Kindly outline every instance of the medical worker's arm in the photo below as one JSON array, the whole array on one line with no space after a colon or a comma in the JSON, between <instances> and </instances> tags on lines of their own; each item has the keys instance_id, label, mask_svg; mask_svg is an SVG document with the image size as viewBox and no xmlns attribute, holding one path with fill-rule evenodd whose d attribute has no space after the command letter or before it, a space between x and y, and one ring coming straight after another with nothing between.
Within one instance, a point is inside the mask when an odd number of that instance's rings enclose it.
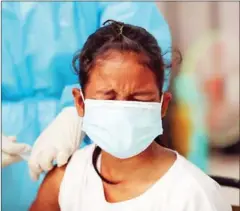
<instances>
[{"instance_id":1,"label":"medical worker's arm","mask_svg":"<svg viewBox=\"0 0 240 211\"><path fill-rule=\"evenodd\" d=\"M59 168L55 167L48 173L40 187L36 198L31 207L28 211L60 211L59 202L58 204L58 199L60 188L61 183L63 178L66 166L64 166Z\"/></svg>"},{"instance_id":2,"label":"medical worker's arm","mask_svg":"<svg viewBox=\"0 0 240 211\"><path fill-rule=\"evenodd\" d=\"M85 135L81 130L82 120L78 115L75 107L71 106L73 107L68 107L63 110L56 118L41 134L36 141L32 149L32 152L29 161L30 174L33 180L37 180L39 176L43 171L47 172L53 168L53 161L56 161L57 165L60 166L66 164L70 156L78 149L80 144L82 140Z\"/></svg>"}]
</instances>

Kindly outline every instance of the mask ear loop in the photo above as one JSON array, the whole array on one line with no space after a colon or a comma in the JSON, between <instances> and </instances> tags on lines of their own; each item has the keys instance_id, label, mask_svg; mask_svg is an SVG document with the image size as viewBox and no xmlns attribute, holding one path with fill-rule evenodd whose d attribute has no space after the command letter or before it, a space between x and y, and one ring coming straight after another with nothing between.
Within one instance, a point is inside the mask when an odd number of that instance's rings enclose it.
<instances>
[{"instance_id":1,"label":"mask ear loop","mask_svg":"<svg viewBox=\"0 0 240 211\"><path fill-rule=\"evenodd\" d=\"M81 88L80 90L80 94L82 98L83 102L85 102L85 99Z\"/></svg>"},{"instance_id":2,"label":"mask ear loop","mask_svg":"<svg viewBox=\"0 0 240 211\"><path fill-rule=\"evenodd\" d=\"M79 128L78 131L75 136L75 143L77 143L80 139L83 143L84 139L85 135L86 137L86 133L81 129L83 126L83 120L79 120L81 121L78 121L78 125L77 128ZM85 103L85 99L81 88L80 90L80 94L82 98L84 105ZM83 119L83 117L80 117L80 119Z\"/></svg>"},{"instance_id":3,"label":"mask ear loop","mask_svg":"<svg viewBox=\"0 0 240 211\"><path fill-rule=\"evenodd\" d=\"M161 100L160 99L160 103L162 106L164 95L164 93L162 93Z\"/></svg>"}]
</instances>

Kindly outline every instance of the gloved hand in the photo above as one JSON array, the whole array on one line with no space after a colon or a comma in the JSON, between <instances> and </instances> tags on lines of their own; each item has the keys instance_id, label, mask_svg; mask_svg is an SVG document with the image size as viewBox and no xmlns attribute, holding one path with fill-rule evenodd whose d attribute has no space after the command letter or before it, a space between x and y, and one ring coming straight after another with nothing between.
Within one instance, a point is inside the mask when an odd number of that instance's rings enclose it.
<instances>
[{"instance_id":1,"label":"gloved hand","mask_svg":"<svg viewBox=\"0 0 240 211\"><path fill-rule=\"evenodd\" d=\"M82 122L82 118L78 116L77 112L75 107L66 107L56 118L42 133L38 138L33 146L31 155L28 163L29 165L30 175L33 180L38 180L39 176L43 171L47 172L53 168L53 161L55 161L59 167L67 163L69 158L79 147L85 135L81 130Z\"/></svg>"},{"instance_id":2,"label":"gloved hand","mask_svg":"<svg viewBox=\"0 0 240 211\"><path fill-rule=\"evenodd\" d=\"M2 134L2 167L4 167L17 162L21 161L22 159L19 155L19 154L28 152L32 148L28 145L23 143L16 143L16 137L7 137Z\"/></svg>"}]
</instances>

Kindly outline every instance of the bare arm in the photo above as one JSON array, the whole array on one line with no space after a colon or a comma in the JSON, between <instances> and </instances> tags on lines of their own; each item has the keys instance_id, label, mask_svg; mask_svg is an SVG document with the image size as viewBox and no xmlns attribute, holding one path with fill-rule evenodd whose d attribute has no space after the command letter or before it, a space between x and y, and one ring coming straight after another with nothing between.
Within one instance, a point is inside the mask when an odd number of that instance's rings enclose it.
<instances>
[{"instance_id":1,"label":"bare arm","mask_svg":"<svg viewBox=\"0 0 240 211\"><path fill-rule=\"evenodd\" d=\"M36 198L29 210L30 211L60 211L59 202L58 204L58 199L60 187L64 174L66 166L62 166L64 167L58 168L56 167L48 173L43 182L41 185Z\"/></svg>"}]
</instances>

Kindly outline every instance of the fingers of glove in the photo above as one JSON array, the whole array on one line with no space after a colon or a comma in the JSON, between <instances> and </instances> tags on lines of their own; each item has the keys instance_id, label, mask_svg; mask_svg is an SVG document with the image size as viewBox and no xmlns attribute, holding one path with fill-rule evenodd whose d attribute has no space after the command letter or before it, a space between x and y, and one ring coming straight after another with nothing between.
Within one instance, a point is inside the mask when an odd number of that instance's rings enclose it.
<instances>
[{"instance_id":1,"label":"fingers of glove","mask_svg":"<svg viewBox=\"0 0 240 211\"><path fill-rule=\"evenodd\" d=\"M65 151L61 151L57 154L56 163L57 161L57 166L60 167L66 164L67 163L69 158L72 154L72 150L69 148L65 149L63 150Z\"/></svg>"},{"instance_id":2,"label":"fingers of glove","mask_svg":"<svg viewBox=\"0 0 240 211\"><path fill-rule=\"evenodd\" d=\"M53 167L53 162L56 158L57 150L54 148L50 148L48 149L43 153L41 153L38 157L39 161L38 161L40 166L42 170L46 172L51 170Z\"/></svg>"},{"instance_id":3,"label":"fingers of glove","mask_svg":"<svg viewBox=\"0 0 240 211\"><path fill-rule=\"evenodd\" d=\"M33 181L37 181L38 180L40 175L40 174L44 171L40 170L40 166L39 168L34 167L36 168L29 167L29 172L30 176Z\"/></svg>"},{"instance_id":4,"label":"fingers of glove","mask_svg":"<svg viewBox=\"0 0 240 211\"><path fill-rule=\"evenodd\" d=\"M32 179L33 180L35 181L38 180L39 176L43 171L40 166L38 162L38 161L37 157L39 156L31 156L28 162L29 172Z\"/></svg>"},{"instance_id":5,"label":"fingers of glove","mask_svg":"<svg viewBox=\"0 0 240 211\"><path fill-rule=\"evenodd\" d=\"M22 143L11 143L13 142L5 144L2 146L2 150L7 153L10 154L14 155L17 154L29 151L30 150L30 146L26 144Z\"/></svg>"},{"instance_id":6,"label":"fingers of glove","mask_svg":"<svg viewBox=\"0 0 240 211\"><path fill-rule=\"evenodd\" d=\"M33 181L37 181L39 179L40 173L37 173L33 171L30 169L29 168L29 173L31 178Z\"/></svg>"},{"instance_id":7,"label":"fingers of glove","mask_svg":"<svg viewBox=\"0 0 240 211\"><path fill-rule=\"evenodd\" d=\"M9 141L14 142L16 142L16 136L8 136Z\"/></svg>"},{"instance_id":8,"label":"fingers of glove","mask_svg":"<svg viewBox=\"0 0 240 211\"><path fill-rule=\"evenodd\" d=\"M22 160L20 156L13 156L6 153L2 152L2 167L4 167L20 161Z\"/></svg>"}]
</instances>

